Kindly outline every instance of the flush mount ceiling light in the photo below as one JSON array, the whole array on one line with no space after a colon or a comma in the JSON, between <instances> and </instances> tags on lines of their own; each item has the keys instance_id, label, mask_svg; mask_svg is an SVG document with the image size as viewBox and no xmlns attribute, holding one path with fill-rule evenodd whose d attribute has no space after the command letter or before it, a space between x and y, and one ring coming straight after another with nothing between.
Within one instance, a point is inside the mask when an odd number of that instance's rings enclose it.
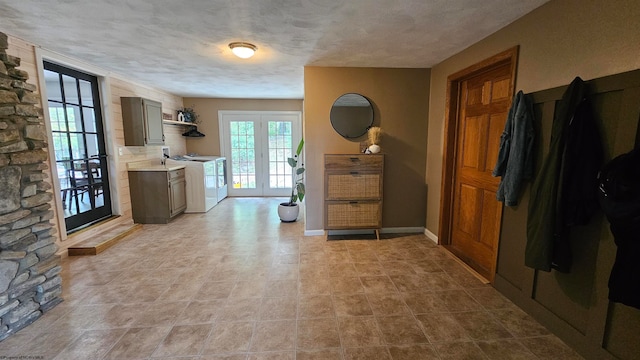
<instances>
[{"instance_id":1,"label":"flush mount ceiling light","mask_svg":"<svg viewBox=\"0 0 640 360\"><path fill-rule=\"evenodd\" d=\"M245 42L234 42L229 44L229 46L234 54L239 57L244 59L252 57L257 49L255 45Z\"/></svg>"}]
</instances>

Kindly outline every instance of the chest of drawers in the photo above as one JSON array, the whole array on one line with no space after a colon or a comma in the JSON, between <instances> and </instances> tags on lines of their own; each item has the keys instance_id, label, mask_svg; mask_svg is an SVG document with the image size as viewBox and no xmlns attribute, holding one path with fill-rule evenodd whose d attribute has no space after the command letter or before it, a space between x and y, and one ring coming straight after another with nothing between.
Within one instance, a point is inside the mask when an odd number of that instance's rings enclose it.
<instances>
[{"instance_id":1,"label":"chest of drawers","mask_svg":"<svg viewBox=\"0 0 640 360\"><path fill-rule=\"evenodd\" d=\"M351 155L333 154L325 154L325 186L324 217L326 230L369 229L375 230L377 238L379 238L379 230L382 225L383 176L384 162L384 155L379 154L373 155L355 154Z\"/></svg>"}]
</instances>

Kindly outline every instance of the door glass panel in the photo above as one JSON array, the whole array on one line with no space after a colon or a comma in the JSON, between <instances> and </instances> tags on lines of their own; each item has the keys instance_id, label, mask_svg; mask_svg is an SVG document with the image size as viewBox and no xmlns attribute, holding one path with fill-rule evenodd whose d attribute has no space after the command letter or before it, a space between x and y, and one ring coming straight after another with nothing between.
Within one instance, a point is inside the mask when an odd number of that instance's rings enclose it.
<instances>
[{"instance_id":1,"label":"door glass panel","mask_svg":"<svg viewBox=\"0 0 640 360\"><path fill-rule=\"evenodd\" d=\"M80 87L80 91L82 106L91 107L93 106L92 88L92 84L88 81L80 80L79 83Z\"/></svg>"},{"instance_id":2,"label":"door glass panel","mask_svg":"<svg viewBox=\"0 0 640 360\"><path fill-rule=\"evenodd\" d=\"M67 131L66 119L65 115L64 108L59 105L59 103L48 101L49 109L49 114L51 123L51 127L53 131Z\"/></svg>"},{"instance_id":3,"label":"door glass panel","mask_svg":"<svg viewBox=\"0 0 640 360\"><path fill-rule=\"evenodd\" d=\"M72 150L71 154L73 159L82 159L87 157L86 153L87 154L84 143L84 138L83 134L74 133L70 133L71 149Z\"/></svg>"},{"instance_id":4,"label":"door glass panel","mask_svg":"<svg viewBox=\"0 0 640 360\"><path fill-rule=\"evenodd\" d=\"M289 121L268 121L268 127L269 131L268 135L269 171L269 187L274 189L281 188L291 188L292 184L292 175L291 168L288 164L288 158L292 156L292 129L291 131L292 123Z\"/></svg>"},{"instance_id":5,"label":"door glass panel","mask_svg":"<svg viewBox=\"0 0 640 360\"><path fill-rule=\"evenodd\" d=\"M58 103L62 102L62 97L59 75L56 73L48 70L44 70L44 75L47 82L47 96L49 101L54 101Z\"/></svg>"},{"instance_id":6,"label":"door glass panel","mask_svg":"<svg viewBox=\"0 0 640 360\"><path fill-rule=\"evenodd\" d=\"M82 125L79 106L75 105L71 105L67 104L66 106L67 110L67 115L69 130L72 131L82 131Z\"/></svg>"},{"instance_id":7,"label":"door glass panel","mask_svg":"<svg viewBox=\"0 0 640 360\"><path fill-rule=\"evenodd\" d=\"M96 132L96 123L94 113L94 109L92 108L83 107L82 111L83 113L83 117L84 131L87 132Z\"/></svg>"},{"instance_id":8,"label":"door glass panel","mask_svg":"<svg viewBox=\"0 0 640 360\"><path fill-rule=\"evenodd\" d=\"M67 134L59 133L53 133L52 136L55 155L56 159L63 160L70 159L69 144Z\"/></svg>"},{"instance_id":9,"label":"door glass panel","mask_svg":"<svg viewBox=\"0 0 640 360\"><path fill-rule=\"evenodd\" d=\"M254 143L255 129L253 122L247 121L232 121L230 124L230 137L232 154L231 159L233 170L233 187L238 188L251 189L256 188L256 167L255 150L252 148Z\"/></svg>"},{"instance_id":10,"label":"door glass panel","mask_svg":"<svg viewBox=\"0 0 640 360\"><path fill-rule=\"evenodd\" d=\"M90 158L99 156L99 149L98 136L97 134L93 134L87 133L85 135L87 151L86 153L86 157Z\"/></svg>"},{"instance_id":11,"label":"door glass panel","mask_svg":"<svg viewBox=\"0 0 640 360\"><path fill-rule=\"evenodd\" d=\"M64 91L64 99L67 104L79 104L78 98L77 83L75 78L63 74L62 78Z\"/></svg>"}]
</instances>

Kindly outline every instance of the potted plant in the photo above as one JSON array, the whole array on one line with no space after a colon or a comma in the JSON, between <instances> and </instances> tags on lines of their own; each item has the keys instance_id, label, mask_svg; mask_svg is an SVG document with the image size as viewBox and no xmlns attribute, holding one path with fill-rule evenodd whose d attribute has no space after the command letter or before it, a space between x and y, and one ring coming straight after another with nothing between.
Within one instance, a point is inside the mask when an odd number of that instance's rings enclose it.
<instances>
[{"instance_id":1,"label":"potted plant","mask_svg":"<svg viewBox=\"0 0 640 360\"><path fill-rule=\"evenodd\" d=\"M192 107L183 107L179 109L178 110L178 118L179 120L182 116L182 121L195 124L198 124L199 122L198 118L199 116Z\"/></svg>"},{"instance_id":2,"label":"potted plant","mask_svg":"<svg viewBox=\"0 0 640 360\"><path fill-rule=\"evenodd\" d=\"M287 159L289 165L292 169L292 176L293 180L291 192L288 202L279 203L278 212L279 216L282 222L296 222L299 212L299 207L296 201L302 201L305 195L304 174L305 170L304 165L300 162L299 157L302 151L304 144L304 139L301 139L294 156Z\"/></svg>"}]
</instances>

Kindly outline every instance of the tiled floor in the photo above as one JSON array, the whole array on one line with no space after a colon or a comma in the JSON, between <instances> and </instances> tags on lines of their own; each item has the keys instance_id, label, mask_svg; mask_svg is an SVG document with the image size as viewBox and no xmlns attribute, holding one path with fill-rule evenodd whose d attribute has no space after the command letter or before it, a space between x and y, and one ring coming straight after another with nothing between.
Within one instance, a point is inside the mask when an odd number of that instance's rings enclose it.
<instances>
[{"instance_id":1,"label":"tiled floor","mask_svg":"<svg viewBox=\"0 0 640 360\"><path fill-rule=\"evenodd\" d=\"M381 240L352 240L328 241L323 237L303 237L303 222L280 224L276 212L277 199L245 199L225 199L207 214L184 214L169 225L148 225L98 256L74 257L63 260L64 302L30 326L0 344L0 356L20 356L49 359L274 359L581 359L576 353L488 285L484 285L423 235L386 236Z\"/></svg>"}]
</instances>

